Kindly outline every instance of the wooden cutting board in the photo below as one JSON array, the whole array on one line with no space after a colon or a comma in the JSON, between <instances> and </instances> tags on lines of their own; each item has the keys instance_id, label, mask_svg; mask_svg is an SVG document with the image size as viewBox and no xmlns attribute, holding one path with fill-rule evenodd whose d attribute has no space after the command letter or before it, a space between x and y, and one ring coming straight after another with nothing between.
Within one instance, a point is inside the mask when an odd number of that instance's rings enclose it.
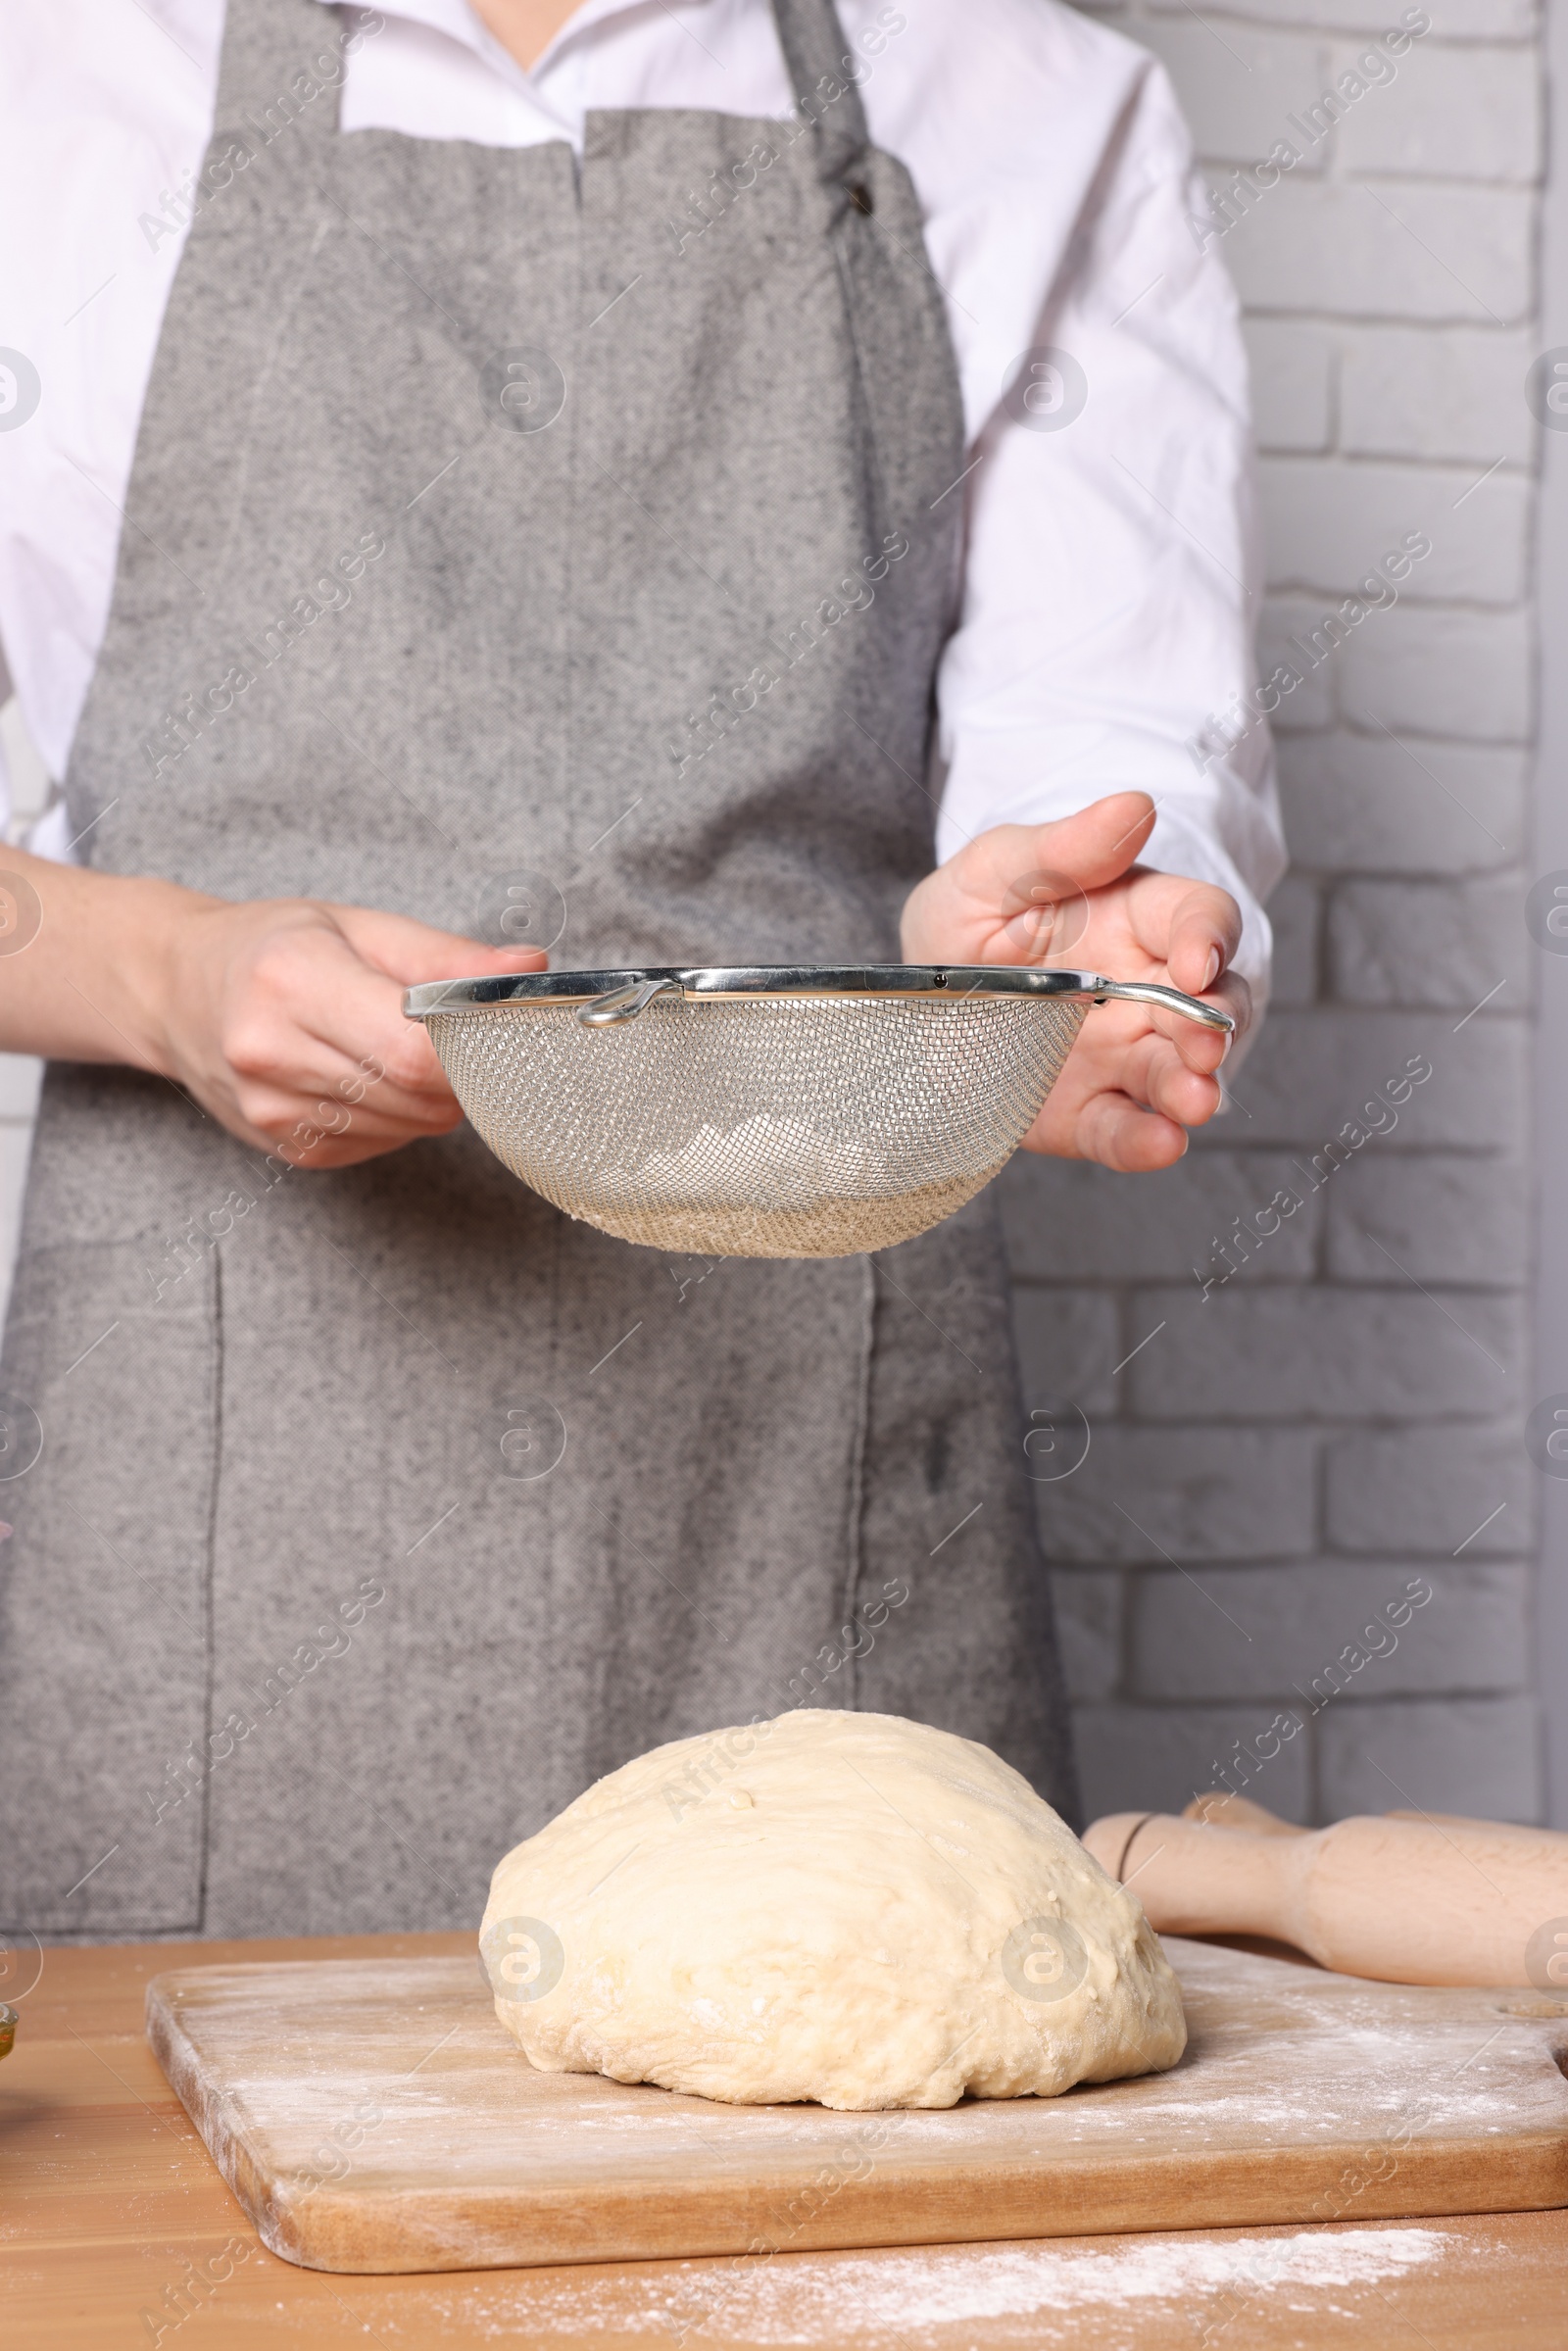
<instances>
[{"instance_id":1,"label":"wooden cutting board","mask_svg":"<svg viewBox=\"0 0 1568 2351\"><path fill-rule=\"evenodd\" d=\"M1533 1994L1387 1986L1228 1948L1166 1938L1187 2004L1190 2049L1173 2072L1040 2099L967 2102L950 2111L845 2115L810 2106L742 2108L587 2076L536 2073L500 2028L475 1962L443 1958L211 1966L164 1974L148 1984L148 2038L167 2076L268 2247L306 2268L375 2273L1048 2236L1226 2225L1531 2210L1568 2204L1568 2029L1560 2004Z\"/></svg>"}]
</instances>

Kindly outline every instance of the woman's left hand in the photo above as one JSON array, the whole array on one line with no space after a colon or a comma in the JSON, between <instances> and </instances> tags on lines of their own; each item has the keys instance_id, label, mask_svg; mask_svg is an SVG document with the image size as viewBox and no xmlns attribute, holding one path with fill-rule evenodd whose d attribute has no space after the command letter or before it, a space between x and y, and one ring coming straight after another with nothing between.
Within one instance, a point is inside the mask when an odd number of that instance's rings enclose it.
<instances>
[{"instance_id":1,"label":"woman's left hand","mask_svg":"<svg viewBox=\"0 0 1568 2351\"><path fill-rule=\"evenodd\" d=\"M903 954L911 962L1063 964L1114 979L1162 982L1232 1012L1240 1037L1250 1019L1250 990L1228 966L1240 939L1241 915L1234 898L1218 887L1142 868L1135 862L1154 824L1154 803L1143 792L1112 795L1064 819L1036 826L1003 825L985 832L922 881L906 900L902 920ZM1125 1171L1149 1171L1174 1163L1187 1149L1187 1130L1212 1118L1222 1100L1215 1072L1232 1041L1178 1015L1136 1004L1113 1002L1091 1008L1074 1049L1022 1148Z\"/></svg>"}]
</instances>

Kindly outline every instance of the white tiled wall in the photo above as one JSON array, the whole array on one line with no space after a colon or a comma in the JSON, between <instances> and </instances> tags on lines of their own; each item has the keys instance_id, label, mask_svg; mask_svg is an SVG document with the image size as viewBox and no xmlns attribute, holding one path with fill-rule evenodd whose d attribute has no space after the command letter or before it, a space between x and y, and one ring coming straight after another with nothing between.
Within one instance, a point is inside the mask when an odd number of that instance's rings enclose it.
<instances>
[{"instance_id":1,"label":"white tiled wall","mask_svg":"<svg viewBox=\"0 0 1568 2351\"><path fill-rule=\"evenodd\" d=\"M1303 1726L1271 1756L1231 1768L1248 1794L1304 1820L1403 1804L1534 1818L1542 1800L1531 1650L1535 1484L1520 1437L1529 1404L1529 1032L1536 955L1522 920L1533 720L1531 570L1536 439L1523 382L1535 352L1542 78L1536 16L1520 0L1432 0L1432 26L1276 186L1256 192L1220 242L1249 311L1271 589L1264 646L1321 618L1396 536L1420 529L1433 543L1396 611L1375 613L1285 707L1281 760L1295 868L1274 904L1281 930L1279 1007L1239 1082L1240 1102L1173 1173L1133 1186L1090 1171L1018 1162L1005 1180L1025 1359L1035 1388L1076 1397L1094 1423L1090 1456L1073 1478L1039 1490L1066 1623L1091 1807L1178 1804L1290 1709ZM1221 9L1138 0L1096 13L1160 53L1182 92L1213 188L1270 151L1373 39L1400 24L1397 0L1228 0ZM1309 1197L1300 1169L1412 1053L1433 1065L1399 1118ZM1342 1692L1312 1711L1312 1683L1411 1577L1433 1590L1389 1653L1348 1670ZM1289 1184L1303 1206L1204 1302L1193 1267Z\"/></svg>"}]
</instances>

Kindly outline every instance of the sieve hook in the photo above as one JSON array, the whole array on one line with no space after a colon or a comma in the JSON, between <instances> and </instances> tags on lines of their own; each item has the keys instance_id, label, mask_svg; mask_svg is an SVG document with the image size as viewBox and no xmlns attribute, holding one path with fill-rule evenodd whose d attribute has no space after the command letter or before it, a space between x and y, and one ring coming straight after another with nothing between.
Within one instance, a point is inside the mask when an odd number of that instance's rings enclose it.
<instances>
[{"instance_id":1,"label":"sieve hook","mask_svg":"<svg viewBox=\"0 0 1568 2351\"><path fill-rule=\"evenodd\" d=\"M1196 1023L1229 1035L1234 1033L1236 1023L1233 1015L1221 1008L1209 1005L1177 990L1152 982L1114 982L1096 976L1090 990L1097 1004L1112 999L1149 1004L1177 1013Z\"/></svg>"},{"instance_id":2,"label":"sieve hook","mask_svg":"<svg viewBox=\"0 0 1568 2351\"><path fill-rule=\"evenodd\" d=\"M636 1018L657 996L663 993L682 994L679 983L667 975L635 982L591 999L578 1008L575 1019L587 1028L601 1028L621 1024Z\"/></svg>"}]
</instances>

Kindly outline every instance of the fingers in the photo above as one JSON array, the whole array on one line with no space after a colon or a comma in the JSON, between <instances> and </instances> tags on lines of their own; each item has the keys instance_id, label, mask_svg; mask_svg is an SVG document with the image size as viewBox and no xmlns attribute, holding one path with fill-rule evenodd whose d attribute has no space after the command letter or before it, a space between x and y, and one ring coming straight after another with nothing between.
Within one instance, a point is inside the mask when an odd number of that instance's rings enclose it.
<instances>
[{"instance_id":1,"label":"fingers","mask_svg":"<svg viewBox=\"0 0 1568 2351\"><path fill-rule=\"evenodd\" d=\"M1217 1070L1251 1025L1252 997L1249 983L1238 974L1228 972L1220 982L1206 991L1193 991L1203 1003L1229 1012L1236 1025L1230 1034L1208 1028L1174 1011L1145 1006L1153 1028L1172 1045L1182 1062L1190 1069L1207 1074Z\"/></svg>"},{"instance_id":2,"label":"fingers","mask_svg":"<svg viewBox=\"0 0 1568 2351\"><path fill-rule=\"evenodd\" d=\"M334 1083L364 1059L372 1058L384 1072L375 1104L384 1116L405 1117L421 1124L450 1101L450 1089L423 1023L409 1018L403 1011L403 981L383 975L344 950L335 956L329 985L324 970L298 975L313 982L294 1008L300 1031L325 1050L327 1078Z\"/></svg>"},{"instance_id":3,"label":"fingers","mask_svg":"<svg viewBox=\"0 0 1568 2351\"><path fill-rule=\"evenodd\" d=\"M404 917L371 909L333 905L328 911L358 955L376 969L406 986L446 979L483 976L548 967L548 955L534 948L497 948Z\"/></svg>"},{"instance_id":4,"label":"fingers","mask_svg":"<svg viewBox=\"0 0 1568 2351\"><path fill-rule=\"evenodd\" d=\"M1025 862L1063 877L1085 891L1105 887L1135 863L1152 829L1156 806L1149 794L1138 790L1108 795L1068 817L1034 826L1003 827L980 837L981 843L1008 833L1021 835L1027 848Z\"/></svg>"},{"instance_id":5,"label":"fingers","mask_svg":"<svg viewBox=\"0 0 1568 2351\"><path fill-rule=\"evenodd\" d=\"M1188 1128L1206 1124L1220 1108L1222 1097L1217 1077L1189 1067L1175 1043L1152 1031L1128 1050L1118 1070L1115 1091L1125 1095L1135 1105L1165 1116Z\"/></svg>"},{"instance_id":6,"label":"fingers","mask_svg":"<svg viewBox=\"0 0 1568 2351\"><path fill-rule=\"evenodd\" d=\"M351 1111L341 1128L323 1122L323 1113L330 1114L336 1108L329 1098L290 1123L271 1148L274 1152L303 1170L324 1170L348 1166L452 1130L462 1122L462 1109L453 1100L444 1118L416 1130L403 1120L389 1120L362 1110Z\"/></svg>"},{"instance_id":7,"label":"fingers","mask_svg":"<svg viewBox=\"0 0 1568 2351\"><path fill-rule=\"evenodd\" d=\"M332 1088L315 1094L277 1095L252 1102L260 1117L229 1116L224 1122L249 1146L300 1169L322 1170L348 1166L451 1129L461 1123L463 1112L453 1098L442 1113L434 1109L416 1125L406 1117L387 1117L363 1102L349 1103Z\"/></svg>"},{"instance_id":8,"label":"fingers","mask_svg":"<svg viewBox=\"0 0 1568 2351\"><path fill-rule=\"evenodd\" d=\"M1173 986L1195 996L1205 996L1228 968L1240 945L1242 925L1241 911L1233 896L1219 887L1175 876L1150 874L1140 877L1138 887L1129 894L1129 909L1136 939L1149 955L1164 962Z\"/></svg>"},{"instance_id":9,"label":"fingers","mask_svg":"<svg viewBox=\"0 0 1568 2351\"><path fill-rule=\"evenodd\" d=\"M1188 1150L1188 1135L1182 1123L1140 1107L1124 1096L1107 1093L1093 1097L1085 1106L1079 1125L1079 1154L1117 1172L1136 1173L1153 1172L1176 1163Z\"/></svg>"},{"instance_id":10,"label":"fingers","mask_svg":"<svg viewBox=\"0 0 1568 2351\"><path fill-rule=\"evenodd\" d=\"M333 906L330 911L351 953L340 991L314 991L301 1022L336 1058L348 1061L357 1044L366 1046L385 1071L385 1088L377 1100L375 1116L362 1122L365 1139L380 1128L386 1138L373 1148L385 1150L423 1134L445 1133L461 1121L461 1113L423 1024L410 1019L402 1010L403 989L426 981L547 969L548 954L534 948L496 948L403 917L370 909ZM319 1164L348 1164L347 1158L331 1158ZM369 1156L368 1145L354 1156Z\"/></svg>"},{"instance_id":11,"label":"fingers","mask_svg":"<svg viewBox=\"0 0 1568 2351\"><path fill-rule=\"evenodd\" d=\"M1094 1088L1069 1100L1058 1085L1022 1145L1027 1151L1060 1157L1095 1161L1118 1172L1139 1173L1155 1171L1179 1161L1188 1148L1188 1133L1182 1121L1146 1107L1115 1088Z\"/></svg>"},{"instance_id":12,"label":"fingers","mask_svg":"<svg viewBox=\"0 0 1568 2351\"><path fill-rule=\"evenodd\" d=\"M1221 1097L1216 1076L1230 1042L1225 1034L1200 1025L1177 1012L1132 1003L1112 1001L1091 1008L1063 1076L1075 1072L1081 1091L1119 1090L1146 1106L1163 1110L1191 1125L1204 1123L1217 1107ZM1232 974L1203 1000L1241 1015L1248 1003L1247 982Z\"/></svg>"},{"instance_id":13,"label":"fingers","mask_svg":"<svg viewBox=\"0 0 1568 2351\"><path fill-rule=\"evenodd\" d=\"M1224 889L1175 876L1148 873L1138 875L1126 893L1127 912L1136 944L1155 966L1162 962L1170 985L1231 1013L1236 1028L1230 1038L1172 1013L1153 1013L1153 1024L1174 1043L1189 1067L1208 1072L1216 1067L1251 1024L1252 1003L1250 985L1228 968L1241 941L1242 919L1236 901Z\"/></svg>"},{"instance_id":14,"label":"fingers","mask_svg":"<svg viewBox=\"0 0 1568 2351\"><path fill-rule=\"evenodd\" d=\"M536 969L547 960L537 950L493 949L405 918L299 901L232 905L215 900L196 906L178 931L172 959L171 1014L166 1022L169 1070L246 1143L303 1167L342 1166L457 1126L463 1116L424 1028L402 1013L403 989L423 979Z\"/></svg>"},{"instance_id":15,"label":"fingers","mask_svg":"<svg viewBox=\"0 0 1568 2351\"><path fill-rule=\"evenodd\" d=\"M1064 819L1038 825L1004 824L989 828L918 884L906 904L901 924L904 955L912 961L1038 962L1072 950L1085 925L1087 892L1105 887L1132 867L1152 828L1155 808L1147 793L1131 792L1113 795Z\"/></svg>"},{"instance_id":16,"label":"fingers","mask_svg":"<svg viewBox=\"0 0 1568 2351\"><path fill-rule=\"evenodd\" d=\"M983 832L942 869L969 905L997 926L988 944L988 960L1037 960L1053 950L1050 902L1060 902L1071 932L1070 903L1120 878L1136 861L1152 826L1155 806L1146 793L1130 792L1110 796L1066 818L1037 825L1002 824ZM1057 945L1071 944L1066 935Z\"/></svg>"},{"instance_id":17,"label":"fingers","mask_svg":"<svg viewBox=\"0 0 1568 2351\"><path fill-rule=\"evenodd\" d=\"M423 1027L402 1013L403 984L363 958L337 922L313 910L304 916L280 915L253 938L233 969L226 1006L217 1037L220 1058L212 1077L219 1114L248 1141L302 1167L341 1166L419 1138L448 1132L462 1115Z\"/></svg>"},{"instance_id":18,"label":"fingers","mask_svg":"<svg viewBox=\"0 0 1568 2351\"><path fill-rule=\"evenodd\" d=\"M253 1125L270 1126L295 1100L350 1085L370 1064L379 1070L377 1111L420 1129L446 1110L451 1095L423 1029L402 1013L402 984L362 959L343 933L330 922L279 926L266 935L248 955L220 1038L223 1056L238 1082L240 1108Z\"/></svg>"},{"instance_id":19,"label":"fingers","mask_svg":"<svg viewBox=\"0 0 1568 2351\"><path fill-rule=\"evenodd\" d=\"M1174 984L1191 995L1204 995L1228 967L1240 943L1240 911L1228 893L1201 885L1182 903L1170 930L1164 956Z\"/></svg>"},{"instance_id":20,"label":"fingers","mask_svg":"<svg viewBox=\"0 0 1568 2351\"><path fill-rule=\"evenodd\" d=\"M1218 1111L1223 1098L1216 1076L1185 1059L1186 1033L1198 1035L1211 1051L1225 1042L1174 1016L1156 1015L1157 1027L1138 1005L1112 1004L1091 1010L1083 1033L1024 1146L1030 1150L1097 1161L1121 1172L1148 1172L1173 1164L1187 1150L1188 1130L1204 1125ZM1161 1033L1166 1020L1182 1037Z\"/></svg>"},{"instance_id":21,"label":"fingers","mask_svg":"<svg viewBox=\"0 0 1568 2351\"><path fill-rule=\"evenodd\" d=\"M1241 944L1240 907L1224 889L1178 875L1145 871L1136 863L1154 826L1155 803L1143 791L1110 795L1068 817L1040 825L1004 824L991 827L918 884L906 902L901 924L904 955L911 961L955 960L1015 964L1074 961L1117 978L1158 977L1195 996L1209 995L1219 983Z\"/></svg>"}]
</instances>

